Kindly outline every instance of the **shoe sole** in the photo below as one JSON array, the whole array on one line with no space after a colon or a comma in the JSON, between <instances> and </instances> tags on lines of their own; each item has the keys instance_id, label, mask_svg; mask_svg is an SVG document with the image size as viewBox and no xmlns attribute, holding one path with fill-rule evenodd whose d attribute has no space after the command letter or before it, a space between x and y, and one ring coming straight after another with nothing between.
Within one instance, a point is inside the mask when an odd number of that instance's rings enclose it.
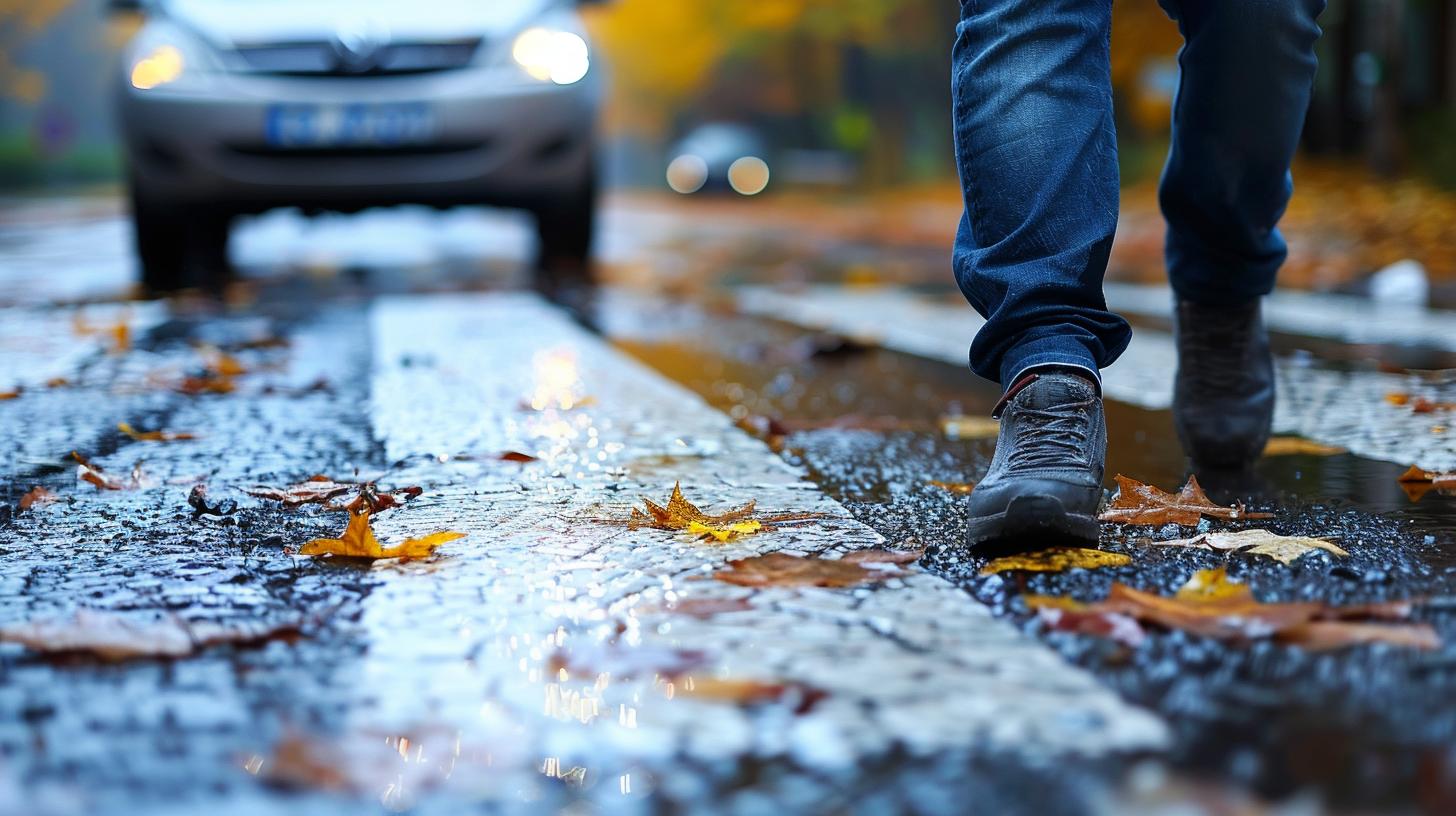
<instances>
[{"instance_id":1,"label":"shoe sole","mask_svg":"<svg viewBox=\"0 0 1456 816\"><path fill-rule=\"evenodd\" d=\"M1023 496L1012 499L1005 512L969 519L967 533L967 544L972 547L993 544L1012 544L1032 549L1052 546L1070 541L1095 544L1100 538L1100 526L1095 516L1067 512L1060 500L1050 496Z\"/></svg>"}]
</instances>

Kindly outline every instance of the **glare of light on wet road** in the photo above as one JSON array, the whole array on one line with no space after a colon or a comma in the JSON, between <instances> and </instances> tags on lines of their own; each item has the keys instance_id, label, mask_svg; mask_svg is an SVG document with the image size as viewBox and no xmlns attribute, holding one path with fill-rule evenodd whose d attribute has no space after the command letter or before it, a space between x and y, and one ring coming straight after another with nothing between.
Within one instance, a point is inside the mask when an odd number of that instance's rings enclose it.
<instances>
[{"instance_id":1,"label":"glare of light on wet road","mask_svg":"<svg viewBox=\"0 0 1456 816\"><path fill-rule=\"evenodd\" d=\"M584 401L581 391L582 385L576 356L568 349L555 349L537 353L533 358L533 370L534 386L529 402L530 407L537 411L553 409L566 411L578 406Z\"/></svg>"}]
</instances>

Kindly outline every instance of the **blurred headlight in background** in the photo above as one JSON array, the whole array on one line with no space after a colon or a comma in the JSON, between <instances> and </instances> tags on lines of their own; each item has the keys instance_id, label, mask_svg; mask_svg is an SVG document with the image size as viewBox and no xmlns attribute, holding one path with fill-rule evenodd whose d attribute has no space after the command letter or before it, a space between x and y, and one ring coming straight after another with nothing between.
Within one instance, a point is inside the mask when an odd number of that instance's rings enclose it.
<instances>
[{"instance_id":1,"label":"blurred headlight in background","mask_svg":"<svg viewBox=\"0 0 1456 816\"><path fill-rule=\"evenodd\" d=\"M532 28L519 35L513 45L512 53L515 60L530 76L541 81L550 81L560 85L569 85L578 82L586 76L590 68L590 56L586 41L580 36L572 32L542 28Z\"/></svg>"},{"instance_id":2,"label":"blurred headlight in background","mask_svg":"<svg viewBox=\"0 0 1456 816\"><path fill-rule=\"evenodd\" d=\"M761 193L768 185L770 177L770 171L767 164L763 159L753 156L746 156L735 161L730 167L728 173L729 183L736 192L746 196L752 196Z\"/></svg>"},{"instance_id":3,"label":"blurred headlight in background","mask_svg":"<svg viewBox=\"0 0 1456 816\"><path fill-rule=\"evenodd\" d=\"M694 193L703 188L707 181L709 173L708 163L701 157L691 154L678 156L670 163L667 170L667 183L674 191L685 195Z\"/></svg>"},{"instance_id":4,"label":"blurred headlight in background","mask_svg":"<svg viewBox=\"0 0 1456 816\"><path fill-rule=\"evenodd\" d=\"M152 49L134 63L130 76L132 87L141 90L149 90L175 81L182 76L185 64L182 52L174 45L162 45Z\"/></svg>"}]
</instances>

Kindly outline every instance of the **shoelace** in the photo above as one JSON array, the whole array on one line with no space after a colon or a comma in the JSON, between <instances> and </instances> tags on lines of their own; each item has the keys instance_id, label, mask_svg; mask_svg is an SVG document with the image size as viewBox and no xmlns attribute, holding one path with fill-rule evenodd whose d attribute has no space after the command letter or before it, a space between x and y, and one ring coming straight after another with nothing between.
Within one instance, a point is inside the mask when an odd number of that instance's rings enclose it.
<instances>
[{"instance_id":1,"label":"shoelace","mask_svg":"<svg viewBox=\"0 0 1456 816\"><path fill-rule=\"evenodd\" d=\"M1006 471L1012 474L1054 467L1087 466L1086 446L1089 435L1087 416L1075 403L1050 409L1023 409L1018 413L1014 444Z\"/></svg>"}]
</instances>

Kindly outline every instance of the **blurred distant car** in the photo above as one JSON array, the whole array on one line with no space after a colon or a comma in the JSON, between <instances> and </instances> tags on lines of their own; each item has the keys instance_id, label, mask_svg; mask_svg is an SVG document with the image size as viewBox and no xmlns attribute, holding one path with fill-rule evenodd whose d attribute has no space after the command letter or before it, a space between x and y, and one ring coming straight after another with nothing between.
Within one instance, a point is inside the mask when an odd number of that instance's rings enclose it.
<instances>
[{"instance_id":1,"label":"blurred distant car","mask_svg":"<svg viewBox=\"0 0 1456 816\"><path fill-rule=\"evenodd\" d=\"M766 157L766 146L752 129L742 125L727 123L714 123L700 126L691 132L672 148L666 176L669 187L679 193L686 195L702 192L734 192L748 197L762 193L768 186L771 173Z\"/></svg>"},{"instance_id":2,"label":"blurred distant car","mask_svg":"<svg viewBox=\"0 0 1456 816\"><path fill-rule=\"evenodd\" d=\"M595 128L602 88L577 8L587 0L109 0L112 9L142 11L146 21L124 51L119 109L143 282L156 291L211 284L224 271L229 223L237 215L283 206L342 211L409 203L443 206L479 204L524 208L535 215L544 257L585 264L591 249L598 187Z\"/></svg>"}]
</instances>

